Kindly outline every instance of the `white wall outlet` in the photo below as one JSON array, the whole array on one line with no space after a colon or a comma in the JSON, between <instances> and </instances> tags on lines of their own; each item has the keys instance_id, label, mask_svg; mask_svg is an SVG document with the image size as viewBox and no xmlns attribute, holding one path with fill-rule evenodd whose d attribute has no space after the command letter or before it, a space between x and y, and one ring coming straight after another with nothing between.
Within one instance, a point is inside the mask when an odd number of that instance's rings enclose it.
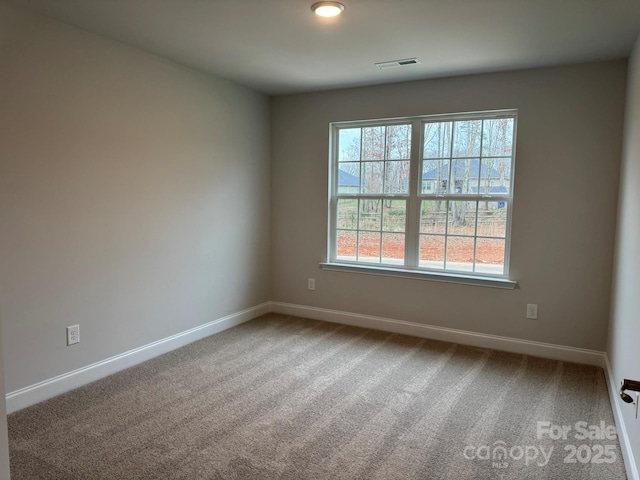
<instances>
[{"instance_id":1,"label":"white wall outlet","mask_svg":"<svg viewBox=\"0 0 640 480\"><path fill-rule=\"evenodd\" d=\"M538 317L538 305L536 304L527 304L526 313L526 318L529 319L537 319Z\"/></svg>"},{"instance_id":2,"label":"white wall outlet","mask_svg":"<svg viewBox=\"0 0 640 480\"><path fill-rule=\"evenodd\" d=\"M315 278L308 278L308 290L314 291L315 289Z\"/></svg>"},{"instance_id":3,"label":"white wall outlet","mask_svg":"<svg viewBox=\"0 0 640 480\"><path fill-rule=\"evenodd\" d=\"M80 340L79 325L72 325L74 326L69 326L66 328L67 334L67 346L79 343Z\"/></svg>"}]
</instances>

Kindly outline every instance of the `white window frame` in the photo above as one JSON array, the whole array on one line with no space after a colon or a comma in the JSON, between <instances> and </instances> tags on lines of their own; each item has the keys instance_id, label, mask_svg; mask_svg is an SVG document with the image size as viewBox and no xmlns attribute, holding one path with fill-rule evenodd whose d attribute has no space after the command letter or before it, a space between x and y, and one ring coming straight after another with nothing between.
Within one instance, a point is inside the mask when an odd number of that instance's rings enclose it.
<instances>
[{"instance_id":1,"label":"white window frame","mask_svg":"<svg viewBox=\"0 0 640 480\"><path fill-rule=\"evenodd\" d=\"M516 109L433 115L359 121L337 122L330 123L329 160L329 175L327 261L320 264L322 269L423 279L512 289L517 287L517 282L509 279L509 265L511 245L511 234L518 113ZM422 193L424 130L425 124L435 122L499 119L497 118L514 118L509 188L507 194L486 192L482 193L479 189L477 194L456 195L448 192L444 195L436 193ZM430 199L445 201L461 201L504 202L507 207L505 241L504 274L479 273L449 269L431 269L419 265L420 219L421 201ZM339 151L339 133L341 129L396 125L411 123L411 144L409 190L408 194L384 194L338 193ZM356 199L378 198L406 200L407 204L405 232L405 250L404 265L344 260L337 257L337 210L338 200L343 198ZM449 180L447 184L450 185L453 165L449 157ZM476 228L474 238L474 246L479 236ZM447 232L444 239L448 239L451 235ZM479 150L482 155L482 142Z\"/></svg>"}]
</instances>

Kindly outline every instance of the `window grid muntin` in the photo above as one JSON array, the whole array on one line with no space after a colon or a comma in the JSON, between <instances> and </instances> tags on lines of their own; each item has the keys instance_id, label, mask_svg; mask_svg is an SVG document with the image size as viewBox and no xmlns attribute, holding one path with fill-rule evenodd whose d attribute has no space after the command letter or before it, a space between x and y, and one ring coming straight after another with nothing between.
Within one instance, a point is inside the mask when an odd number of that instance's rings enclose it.
<instances>
[{"instance_id":1,"label":"window grid muntin","mask_svg":"<svg viewBox=\"0 0 640 480\"><path fill-rule=\"evenodd\" d=\"M451 213L450 203L454 200L442 199L445 204L445 226L444 233L437 233L429 232L425 233L421 231L419 233L420 240L419 245L421 249L422 237L437 237L444 238L444 251L443 268L439 270L463 273L468 273L468 270L459 270L448 268L447 251L449 240L451 238L462 238L473 239L473 254L472 267L471 271L477 273L477 251L479 239L488 240L501 241L505 243L505 248L503 254L503 261L502 263L503 275L506 271L506 265L508 254L507 246L508 236L508 227L505 225L505 236L478 235L480 204L487 199L472 200L476 205L475 209L476 213L475 218L474 234L450 233L449 228L450 223L449 218ZM511 209L511 203L504 200L507 219ZM420 211L422 212L422 208L423 202L434 201L431 199L422 199ZM464 201L471 202L468 198ZM491 203L499 203L495 201ZM422 214L420 219L422 221ZM420 267L424 269L427 267ZM486 272L481 273L486 274Z\"/></svg>"},{"instance_id":2,"label":"window grid muntin","mask_svg":"<svg viewBox=\"0 0 640 480\"><path fill-rule=\"evenodd\" d=\"M430 194L422 192L422 178L425 172L423 170L425 161L449 161L447 180L446 197L450 196L454 168L453 167L453 160L478 160L478 195L480 195L482 163L482 159L510 159L509 188L507 194L494 193L490 196L499 196L507 198L512 198L516 135L517 121L517 112L511 111L492 116L492 112L482 113L466 116L462 114L456 114L448 118L439 119L431 118L422 120L421 124L420 158L419 166L420 172L418 178L419 183L418 196L443 196L438 194ZM511 134L511 155L498 155L484 154L484 136L485 121L497 120L500 119L510 119L514 122ZM455 127L456 123L481 120L479 155L463 156L454 156ZM425 144L425 128L427 124L451 123L451 131L449 141L449 156L427 157L424 152ZM469 197L475 194L465 194Z\"/></svg>"},{"instance_id":3,"label":"window grid muntin","mask_svg":"<svg viewBox=\"0 0 640 480\"><path fill-rule=\"evenodd\" d=\"M366 196L355 199L352 195L347 197L338 197L336 203L336 219L335 238L334 242L336 247L335 258L343 260L348 256L339 257L338 252L338 239L341 232L352 232L356 235L355 254L356 262L369 264L396 265L392 264L383 263L384 243L384 234L397 235L403 235L406 239L407 227L407 202L406 197L402 198L378 196ZM360 256L361 233L370 234L376 234L379 239L379 249L378 262L365 262L360 260ZM338 209L339 201L344 199L357 201L356 208L357 217L355 221L356 228L346 228L338 226ZM361 215L363 211L362 204L363 201L375 201L376 200L380 201L380 209L378 225L379 229L367 228L360 228L361 224ZM385 209L391 209L393 206L393 202L401 202L405 205L400 209L404 209L404 222L403 229L399 230L385 229ZM390 207L385 206L386 201L392 202ZM372 258L368 256L364 258Z\"/></svg>"},{"instance_id":4,"label":"window grid muntin","mask_svg":"<svg viewBox=\"0 0 640 480\"><path fill-rule=\"evenodd\" d=\"M335 215L338 198L366 198L405 199L406 220L405 225L405 267L427 271L433 270L420 266L420 247L423 234L418 227L413 233L418 241L414 243L415 253L410 252L407 247L410 242L409 233L414 227L408 228L411 223L419 224L424 199L447 201L447 217L446 228L448 231L449 202L455 201L476 202L475 224L474 235L464 237L473 239L473 255L472 272L476 271L478 239L499 240L504 241L504 251L501 275L482 272L482 276L493 276L507 279L509 268L509 257L511 238L511 224L516 142L517 136L517 111L483 112L475 114L449 114L424 117L413 117L402 119L343 122L333 124L332 137L337 140L341 129L348 128L364 128L370 126L408 125L412 127L410 147L410 171L414 172L412 165L417 164L418 177L412 180L413 173L410 174L409 182L416 182L418 186L415 196L418 202L418 206L410 217L409 210L410 201L413 197L409 187L409 194L378 194L338 194L337 175L337 148L333 155L331 168L330 229L329 257L332 261L337 259L337 231L335 227ZM446 160L450 161L447 182L449 188L453 172L451 162L453 160L478 159L478 194L452 194L447 191L444 195L426 194L422 192L422 174L425 160ZM501 118L512 119L511 141L511 155L484 155L484 136L485 120L496 120ZM494 237L478 235L478 219L480 202L503 202L507 208L505 231L505 237ZM509 168L508 193L498 193L482 194L482 158L503 159L510 159ZM424 158L424 124L451 121L450 157ZM479 156L454 157L455 121L481 120ZM469 270L453 270L446 267L447 244L445 245L444 256L445 268L434 271L468 274ZM382 264L383 247L382 232L380 230L380 259L382 265L398 266L394 264ZM388 160L387 135L388 130L385 130L385 167ZM452 236L461 237L464 235L450 235L447 230L445 240ZM413 264L406 263L411 256L415 259ZM360 264L365 262L354 262ZM428 235L441 236L436 234Z\"/></svg>"}]
</instances>

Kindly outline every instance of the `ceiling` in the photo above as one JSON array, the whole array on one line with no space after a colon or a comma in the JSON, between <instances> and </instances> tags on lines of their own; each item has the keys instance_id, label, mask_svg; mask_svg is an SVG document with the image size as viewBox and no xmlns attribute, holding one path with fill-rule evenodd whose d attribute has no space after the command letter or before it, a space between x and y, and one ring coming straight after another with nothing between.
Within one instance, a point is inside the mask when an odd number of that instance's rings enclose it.
<instances>
[{"instance_id":1,"label":"ceiling","mask_svg":"<svg viewBox=\"0 0 640 480\"><path fill-rule=\"evenodd\" d=\"M226 78L270 94L280 94L493 71L602 60L627 57L640 30L640 0L343 0L347 10L339 17L330 20L317 17L309 9L314 0L11 0L14 4L34 10L61 21L161 56L190 67ZM380 71L373 63L418 56L421 64Z\"/></svg>"}]
</instances>

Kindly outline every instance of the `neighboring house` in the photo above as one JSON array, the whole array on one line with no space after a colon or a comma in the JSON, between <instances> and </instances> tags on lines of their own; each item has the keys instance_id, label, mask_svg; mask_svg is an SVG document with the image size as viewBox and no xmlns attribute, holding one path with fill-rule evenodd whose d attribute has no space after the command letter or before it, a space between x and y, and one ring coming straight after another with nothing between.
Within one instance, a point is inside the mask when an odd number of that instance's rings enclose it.
<instances>
[{"instance_id":1,"label":"neighboring house","mask_svg":"<svg viewBox=\"0 0 640 480\"><path fill-rule=\"evenodd\" d=\"M449 166L445 165L439 175L438 168L434 168L425 172L422 177L423 187L423 193L428 194L436 193L436 185L441 184L440 192L446 192L449 175ZM485 176L480 179L480 193L484 193L489 181L489 193L494 194L508 194L509 176L504 174L501 176L497 168L492 168L490 177ZM340 193L351 193L355 194L360 193L360 178L341 169L338 169L338 187ZM453 172L457 191L462 192L465 175L465 161L455 161L456 166ZM478 179L479 173L479 161L476 159L470 161L468 175L468 179ZM478 193L478 185L470 185L468 189L468 193Z\"/></svg>"},{"instance_id":2,"label":"neighboring house","mask_svg":"<svg viewBox=\"0 0 640 480\"><path fill-rule=\"evenodd\" d=\"M480 193L485 193L488 185L488 191L495 194L508 193L507 188L510 182L510 177L508 172L501 172L495 167L490 168L490 173L483 168L480 173L480 162L477 158L470 160L453 160L454 168L452 174L452 179L455 183L455 192L462 193L465 182L470 182L466 193L478 193L477 179L483 174L480 180ZM426 194L434 194L446 192L449 179L449 162L439 167L434 167L425 171L422 177L422 192Z\"/></svg>"},{"instance_id":3,"label":"neighboring house","mask_svg":"<svg viewBox=\"0 0 640 480\"><path fill-rule=\"evenodd\" d=\"M339 174L338 183L339 193L359 193L360 187L360 178L353 175L339 168L338 172Z\"/></svg>"}]
</instances>

